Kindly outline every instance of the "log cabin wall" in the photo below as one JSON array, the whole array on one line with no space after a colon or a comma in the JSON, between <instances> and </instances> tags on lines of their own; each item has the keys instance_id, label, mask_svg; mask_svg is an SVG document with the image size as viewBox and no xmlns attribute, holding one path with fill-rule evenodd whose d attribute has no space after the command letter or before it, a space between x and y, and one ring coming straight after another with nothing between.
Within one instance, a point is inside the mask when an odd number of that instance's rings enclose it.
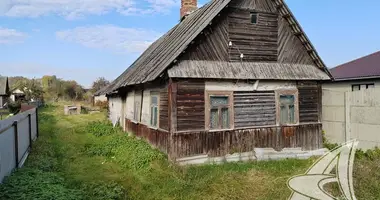
<instances>
[{"instance_id":1,"label":"log cabin wall","mask_svg":"<svg viewBox=\"0 0 380 200\"><path fill-rule=\"evenodd\" d=\"M198 36L196 40L194 40L195 43L190 46L184 55L181 59L184 60L203 60L224 61L228 61L228 41L229 43L228 34L228 25L227 16L223 11L219 18L216 19L210 27L206 28L200 36Z\"/></svg>"},{"instance_id":2,"label":"log cabin wall","mask_svg":"<svg viewBox=\"0 0 380 200\"><path fill-rule=\"evenodd\" d=\"M135 136L146 139L150 144L157 148L162 152L169 154L170 144L170 133L167 131L160 129L154 129L146 125L140 123L136 123L135 121L129 119L125 119L126 131L134 134Z\"/></svg>"},{"instance_id":3,"label":"log cabin wall","mask_svg":"<svg viewBox=\"0 0 380 200\"><path fill-rule=\"evenodd\" d=\"M277 61L278 53L277 51L278 47L278 13L266 13L253 10L245 10L238 8L231 8L228 17L228 30L229 40L232 44L229 48L229 61L236 61L250 62L255 61ZM257 23L251 23L251 14L257 15ZM243 59L239 56L243 54Z\"/></svg>"},{"instance_id":4,"label":"log cabin wall","mask_svg":"<svg viewBox=\"0 0 380 200\"><path fill-rule=\"evenodd\" d=\"M166 87L162 89L161 89L160 93L160 97L159 114L159 128L165 130L169 131L169 118L168 101L168 88Z\"/></svg>"},{"instance_id":5,"label":"log cabin wall","mask_svg":"<svg viewBox=\"0 0 380 200\"><path fill-rule=\"evenodd\" d=\"M176 131L199 130L205 130L205 82L201 80L191 80L187 81L178 81L177 84L176 109L177 108L177 124Z\"/></svg>"},{"instance_id":6,"label":"log cabin wall","mask_svg":"<svg viewBox=\"0 0 380 200\"><path fill-rule=\"evenodd\" d=\"M248 91L244 92L234 92L234 118L235 128L245 128L261 126L276 125L276 110L275 91L264 91L258 92Z\"/></svg>"},{"instance_id":7,"label":"log cabin wall","mask_svg":"<svg viewBox=\"0 0 380 200\"><path fill-rule=\"evenodd\" d=\"M170 153L172 158L180 158L198 155L208 155L214 157L240 152L247 152L252 151L256 148L273 148L278 151L280 151L284 148L301 148L306 151L310 150L314 150L322 148L322 124L309 124L307 125L303 125L287 127L278 127L256 128L236 130L207 132L205 131L193 131L177 133L172 136Z\"/></svg>"},{"instance_id":8,"label":"log cabin wall","mask_svg":"<svg viewBox=\"0 0 380 200\"><path fill-rule=\"evenodd\" d=\"M300 123L307 123L320 122L321 112L322 96L322 92L321 85L316 82L299 82L297 86L298 87L299 95L299 109Z\"/></svg>"}]
</instances>

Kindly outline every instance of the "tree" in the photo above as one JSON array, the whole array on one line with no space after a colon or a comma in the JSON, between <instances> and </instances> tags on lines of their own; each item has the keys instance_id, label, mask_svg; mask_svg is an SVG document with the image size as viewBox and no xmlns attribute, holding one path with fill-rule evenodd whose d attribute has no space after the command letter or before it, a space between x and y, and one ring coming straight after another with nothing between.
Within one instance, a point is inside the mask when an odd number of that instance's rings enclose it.
<instances>
[{"instance_id":1,"label":"tree","mask_svg":"<svg viewBox=\"0 0 380 200\"><path fill-rule=\"evenodd\" d=\"M25 95L25 99L29 101L33 99L34 100L43 100L43 93L44 93L42 88L38 81L34 80L36 79L32 79L30 80L25 80L21 83L18 86L18 87Z\"/></svg>"},{"instance_id":2,"label":"tree","mask_svg":"<svg viewBox=\"0 0 380 200\"><path fill-rule=\"evenodd\" d=\"M94 93L98 91L104 87L110 84L110 82L103 77L99 77L96 81L93 82L92 86L91 91Z\"/></svg>"}]
</instances>

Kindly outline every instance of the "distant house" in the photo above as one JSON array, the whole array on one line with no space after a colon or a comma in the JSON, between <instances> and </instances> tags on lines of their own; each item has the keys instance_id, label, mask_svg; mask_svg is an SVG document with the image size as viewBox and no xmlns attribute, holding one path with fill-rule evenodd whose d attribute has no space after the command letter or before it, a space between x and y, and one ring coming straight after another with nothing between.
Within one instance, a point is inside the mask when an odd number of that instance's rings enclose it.
<instances>
[{"instance_id":1,"label":"distant house","mask_svg":"<svg viewBox=\"0 0 380 200\"><path fill-rule=\"evenodd\" d=\"M25 100L25 96L26 96L24 92L19 89L15 89L11 92L10 99L15 102L17 101L21 101Z\"/></svg>"},{"instance_id":2,"label":"distant house","mask_svg":"<svg viewBox=\"0 0 380 200\"><path fill-rule=\"evenodd\" d=\"M101 88L100 90L94 93L93 97L93 101L94 103L99 102L104 102L108 100L106 94L106 90L108 86Z\"/></svg>"},{"instance_id":3,"label":"distant house","mask_svg":"<svg viewBox=\"0 0 380 200\"><path fill-rule=\"evenodd\" d=\"M0 107L4 107L2 106L8 101L9 95L9 86L8 77L0 77Z\"/></svg>"},{"instance_id":4,"label":"distant house","mask_svg":"<svg viewBox=\"0 0 380 200\"><path fill-rule=\"evenodd\" d=\"M368 55L330 69L330 71L334 78L334 82L329 82L323 85L323 88L326 89L344 92L351 91L365 90L369 88L380 87L380 51L375 53Z\"/></svg>"},{"instance_id":5,"label":"distant house","mask_svg":"<svg viewBox=\"0 0 380 200\"><path fill-rule=\"evenodd\" d=\"M181 163L198 163L228 160L273 159L312 155L309 151L322 149L321 99L321 81L330 80L330 74L320 57L283 0L214 0L197 9L197 0L182 0L180 23L156 41L122 74L102 92L108 95L110 118L113 122L119 122L126 131L147 139L153 145L168 154L169 158Z\"/></svg>"}]
</instances>

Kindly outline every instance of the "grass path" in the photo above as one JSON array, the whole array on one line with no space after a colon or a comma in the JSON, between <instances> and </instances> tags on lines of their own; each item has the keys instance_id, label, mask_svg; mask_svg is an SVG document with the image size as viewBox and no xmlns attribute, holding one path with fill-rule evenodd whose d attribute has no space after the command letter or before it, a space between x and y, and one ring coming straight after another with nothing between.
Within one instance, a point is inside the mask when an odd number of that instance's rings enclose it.
<instances>
[{"instance_id":1,"label":"grass path","mask_svg":"<svg viewBox=\"0 0 380 200\"><path fill-rule=\"evenodd\" d=\"M0 199L141 199L229 199L287 199L290 193L286 185L287 179L293 175L302 174L315 160L288 160L273 162L231 163L230 164L186 167L180 167L173 165L166 160L166 156L151 147L143 141L129 136L118 129L114 129L105 123L98 123L94 121L105 120L105 115L101 113L73 116L64 116L62 106L50 106L42 110L40 118L40 136L24 168L13 174L0 189ZM376 196L376 191L380 191L378 187L371 185L370 189L359 188L359 194L366 194L374 189L374 194L368 195L366 199ZM362 171L368 172L368 169Z\"/></svg>"}]
</instances>

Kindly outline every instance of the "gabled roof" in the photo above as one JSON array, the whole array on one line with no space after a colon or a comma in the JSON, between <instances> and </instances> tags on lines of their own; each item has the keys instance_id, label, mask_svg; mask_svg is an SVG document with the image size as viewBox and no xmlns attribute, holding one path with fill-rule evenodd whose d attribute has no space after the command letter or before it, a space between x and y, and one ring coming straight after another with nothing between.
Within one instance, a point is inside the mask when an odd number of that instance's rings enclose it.
<instances>
[{"instance_id":1,"label":"gabled roof","mask_svg":"<svg viewBox=\"0 0 380 200\"><path fill-rule=\"evenodd\" d=\"M105 93L110 93L122 87L150 82L162 75L167 68L177 61L176 59L182 54L193 41L212 21L232 0L212 0L212 1L185 17L182 21L151 45L130 67L115 80L111 84L106 90ZM272 0L282 17L286 18L295 34L299 38L309 54L319 68L327 74L331 76L330 73L321 59L318 55L315 49L290 11L283 0Z\"/></svg>"},{"instance_id":2,"label":"gabled roof","mask_svg":"<svg viewBox=\"0 0 380 200\"><path fill-rule=\"evenodd\" d=\"M8 81L8 77L0 77L0 95L8 95L9 89Z\"/></svg>"},{"instance_id":3,"label":"gabled roof","mask_svg":"<svg viewBox=\"0 0 380 200\"><path fill-rule=\"evenodd\" d=\"M338 66L330 70L335 80L363 79L368 78L380 77L380 51L374 53L355 60L349 62Z\"/></svg>"}]
</instances>

